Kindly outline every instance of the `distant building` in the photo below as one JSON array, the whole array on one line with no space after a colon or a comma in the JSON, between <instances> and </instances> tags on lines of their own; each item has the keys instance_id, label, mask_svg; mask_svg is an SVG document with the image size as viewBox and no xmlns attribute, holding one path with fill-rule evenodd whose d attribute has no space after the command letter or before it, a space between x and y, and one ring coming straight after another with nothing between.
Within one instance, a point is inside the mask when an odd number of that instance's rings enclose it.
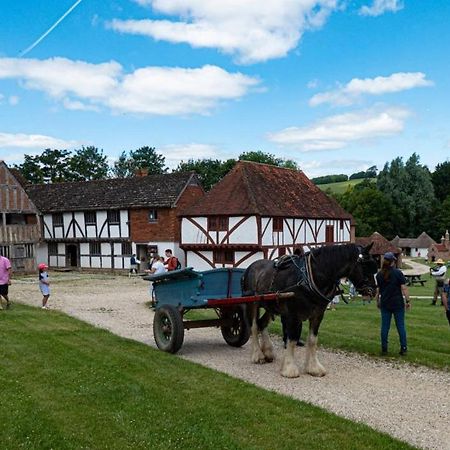
<instances>
[{"instance_id":1,"label":"distant building","mask_svg":"<svg viewBox=\"0 0 450 450\"><path fill-rule=\"evenodd\" d=\"M311 182L302 172L258 163L239 161L230 172L197 202L183 211L180 216L182 225L180 246L186 256L186 264L200 270L222 267L246 267L256 260L263 258L273 259L286 254L292 254L297 247L306 250L323 245L354 242L354 228L352 216Z\"/></svg>"},{"instance_id":2,"label":"distant building","mask_svg":"<svg viewBox=\"0 0 450 450\"><path fill-rule=\"evenodd\" d=\"M36 258L37 246L41 236L36 207L27 194L22 184L24 183L19 173L13 169L9 169L3 161L0 161L0 254L10 259L12 265L13 271L21 271L30 272L36 270Z\"/></svg>"},{"instance_id":3,"label":"distant building","mask_svg":"<svg viewBox=\"0 0 450 450\"><path fill-rule=\"evenodd\" d=\"M402 266L402 249L396 246L379 233L375 231L371 236L367 237L357 237L355 242L360 245L366 246L373 243L373 246L370 253L378 263L381 268L383 260L382 256L386 253L389 252L393 252L397 259L397 266L400 267Z\"/></svg>"},{"instance_id":4,"label":"distant building","mask_svg":"<svg viewBox=\"0 0 450 450\"><path fill-rule=\"evenodd\" d=\"M450 261L450 239L449 232L450 231L446 230L445 235L441 239L441 243L435 243L431 245L428 251L428 258L429 262L433 262L440 258L446 261Z\"/></svg>"},{"instance_id":5,"label":"distant building","mask_svg":"<svg viewBox=\"0 0 450 450\"><path fill-rule=\"evenodd\" d=\"M422 232L417 238L400 238L398 235L391 241L393 245L401 248L403 253L408 256L415 257L419 257L428 258L428 250L431 246L436 243L426 232Z\"/></svg>"},{"instance_id":6,"label":"distant building","mask_svg":"<svg viewBox=\"0 0 450 450\"><path fill-rule=\"evenodd\" d=\"M129 178L33 185L27 185L27 192L34 201L42 216L42 228L43 244L40 248L39 260L46 262L52 268L120 269L128 269L131 255L135 253L145 266L148 262L150 253L163 253L166 248L171 249L175 255L179 255L180 227L177 212L202 196L204 192L194 173L180 173L148 175L144 172L138 176Z\"/></svg>"}]
</instances>

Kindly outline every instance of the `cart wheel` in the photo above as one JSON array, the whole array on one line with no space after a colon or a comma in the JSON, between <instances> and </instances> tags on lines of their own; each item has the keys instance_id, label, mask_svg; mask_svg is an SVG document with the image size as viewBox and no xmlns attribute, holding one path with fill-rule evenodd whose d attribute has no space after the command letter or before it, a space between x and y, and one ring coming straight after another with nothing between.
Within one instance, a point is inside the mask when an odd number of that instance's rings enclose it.
<instances>
[{"instance_id":1,"label":"cart wheel","mask_svg":"<svg viewBox=\"0 0 450 450\"><path fill-rule=\"evenodd\" d=\"M250 334L250 328L246 316L246 309L245 305L237 305L231 308L221 308L221 317L231 319L232 323L228 326L222 326L221 329L222 335L227 344L234 347L241 347L249 340Z\"/></svg>"},{"instance_id":2,"label":"cart wheel","mask_svg":"<svg viewBox=\"0 0 450 450\"><path fill-rule=\"evenodd\" d=\"M153 324L153 331L156 344L160 350L171 353L176 353L182 346L184 338L184 327L182 317L178 309L171 305L164 305L157 309L156 308Z\"/></svg>"}]
</instances>

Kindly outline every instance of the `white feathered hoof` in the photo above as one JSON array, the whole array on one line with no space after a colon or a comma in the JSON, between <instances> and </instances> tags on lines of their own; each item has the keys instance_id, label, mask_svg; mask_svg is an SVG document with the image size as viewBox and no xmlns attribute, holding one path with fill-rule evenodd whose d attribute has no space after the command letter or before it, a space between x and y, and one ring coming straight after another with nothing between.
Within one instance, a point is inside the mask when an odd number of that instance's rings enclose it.
<instances>
[{"instance_id":1,"label":"white feathered hoof","mask_svg":"<svg viewBox=\"0 0 450 450\"><path fill-rule=\"evenodd\" d=\"M263 354L261 350L254 352L252 356L252 362L256 364L262 364L266 363L266 358L264 354Z\"/></svg>"},{"instance_id":2,"label":"white feathered hoof","mask_svg":"<svg viewBox=\"0 0 450 450\"><path fill-rule=\"evenodd\" d=\"M318 364L308 366L305 371L306 373L315 377L322 377L326 375L326 371L324 367L319 363L316 363Z\"/></svg>"},{"instance_id":3,"label":"white feathered hoof","mask_svg":"<svg viewBox=\"0 0 450 450\"><path fill-rule=\"evenodd\" d=\"M281 369L281 374L283 377L290 378L296 378L300 376L300 372L299 368L296 364L290 363L283 364L283 365Z\"/></svg>"}]
</instances>

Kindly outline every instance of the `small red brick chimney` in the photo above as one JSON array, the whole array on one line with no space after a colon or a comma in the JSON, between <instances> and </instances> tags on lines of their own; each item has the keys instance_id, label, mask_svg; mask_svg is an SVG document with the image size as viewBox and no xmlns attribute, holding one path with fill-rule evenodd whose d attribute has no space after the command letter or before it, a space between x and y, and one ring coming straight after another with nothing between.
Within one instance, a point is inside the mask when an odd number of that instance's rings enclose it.
<instances>
[{"instance_id":1,"label":"small red brick chimney","mask_svg":"<svg viewBox=\"0 0 450 450\"><path fill-rule=\"evenodd\" d=\"M148 176L148 168L140 168L136 170L135 175L137 177L143 177Z\"/></svg>"}]
</instances>

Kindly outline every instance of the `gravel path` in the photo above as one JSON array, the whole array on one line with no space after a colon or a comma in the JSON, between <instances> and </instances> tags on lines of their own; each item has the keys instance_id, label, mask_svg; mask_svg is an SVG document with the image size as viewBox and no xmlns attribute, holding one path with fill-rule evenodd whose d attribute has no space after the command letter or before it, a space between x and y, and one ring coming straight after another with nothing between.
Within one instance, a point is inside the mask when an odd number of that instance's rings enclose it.
<instances>
[{"instance_id":1,"label":"gravel path","mask_svg":"<svg viewBox=\"0 0 450 450\"><path fill-rule=\"evenodd\" d=\"M273 364L255 365L250 362L250 349L248 344L237 350L226 345L217 329L188 330L179 356L247 381L266 389L317 405L344 417L363 423L419 447L429 449L450 450L450 375L445 372L371 359L367 357L320 349L319 357L329 374L319 379L305 374L296 379L284 379L279 373L279 357ZM54 281L49 304L52 309L59 309L70 315L117 334L153 346L152 326L153 314L144 304L149 300L147 283L138 278L111 277L71 274L50 274ZM11 291L11 300L38 306L41 301L36 282L24 279L14 281ZM276 354L280 357L282 352L280 340L275 339ZM299 358L303 358L304 349L297 349Z\"/></svg>"}]
</instances>

